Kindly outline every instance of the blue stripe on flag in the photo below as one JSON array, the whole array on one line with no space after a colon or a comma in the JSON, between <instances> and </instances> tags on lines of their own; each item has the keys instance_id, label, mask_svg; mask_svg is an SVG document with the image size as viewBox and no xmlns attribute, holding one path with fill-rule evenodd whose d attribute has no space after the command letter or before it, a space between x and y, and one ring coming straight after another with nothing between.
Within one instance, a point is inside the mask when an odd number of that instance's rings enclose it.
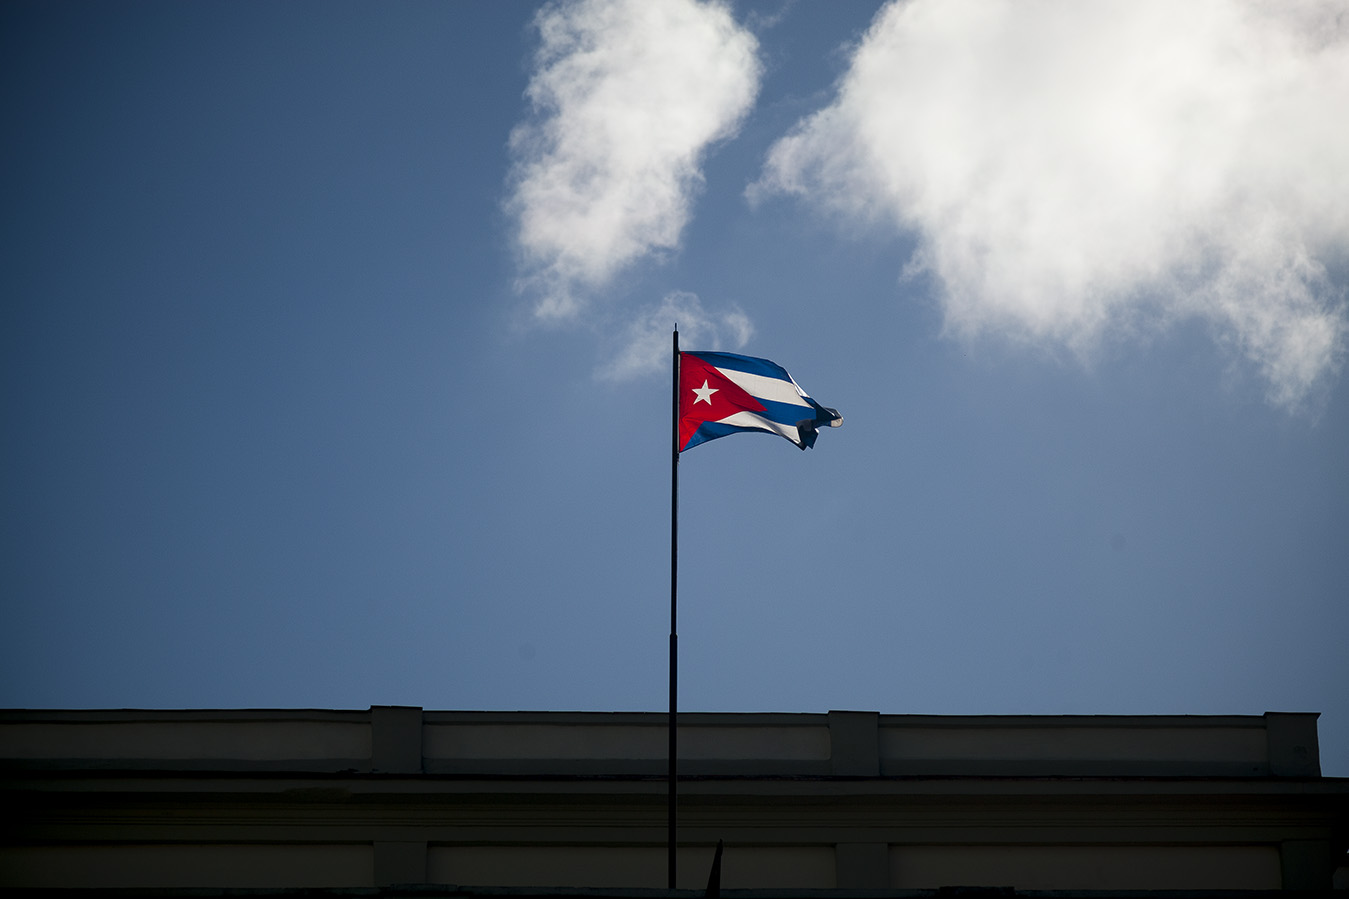
<instances>
[{"instance_id":1,"label":"blue stripe on flag","mask_svg":"<svg viewBox=\"0 0 1349 899\"><path fill-rule=\"evenodd\" d=\"M784 368L766 359L726 353L691 353L714 367L744 372L790 382L791 378Z\"/></svg>"},{"instance_id":2,"label":"blue stripe on flag","mask_svg":"<svg viewBox=\"0 0 1349 899\"><path fill-rule=\"evenodd\" d=\"M800 420L815 420L820 414L813 408L809 408L799 405L771 401L756 397L760 404L764 406L764 411L756 413L761 416L784 425L795 426Z\"/></svg>"},{"instance_id":3,"label":"blue stripe on flag","mask_svg":"<svg viewBox=\"0 0 1349 899\"><path fill-rule=\"evenodd\" d=\"M703 423L690 439L684 450L688 449L705 442L736 433L761 433L778 436L775 432L764 428L744 427L729 425L718 422L709 421Z\"/></svg>"}]
</instances>

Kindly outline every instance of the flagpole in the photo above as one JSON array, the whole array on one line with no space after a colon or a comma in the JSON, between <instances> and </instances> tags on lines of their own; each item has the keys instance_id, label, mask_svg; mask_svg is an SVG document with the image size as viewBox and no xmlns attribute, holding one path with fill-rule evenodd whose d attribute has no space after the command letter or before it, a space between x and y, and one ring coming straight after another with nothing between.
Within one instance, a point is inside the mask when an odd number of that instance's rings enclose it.
<instances>
[{"instance_id":1,"label":"flagpole","mask_svg":"<svg viewBox=\"0 0 1349 899\"><path fill-rule=\"evenodd\" d=\"M676 889L676 834L677 750L677 576L679 422L679 385L680 363L679 336L676 324L673 335L672 432L671 528L671 620L669 642L669 706L668 729L668 797L667 801L668 845L668 864L667 885L670 890Z\"/></svg>"}]
</instances>

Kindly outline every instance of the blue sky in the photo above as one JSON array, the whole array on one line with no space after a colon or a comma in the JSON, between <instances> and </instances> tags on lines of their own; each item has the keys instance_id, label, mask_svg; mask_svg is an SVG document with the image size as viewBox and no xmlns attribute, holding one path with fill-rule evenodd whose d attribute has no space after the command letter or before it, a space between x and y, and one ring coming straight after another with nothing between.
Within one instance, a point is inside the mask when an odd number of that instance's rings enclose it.
<instances>
[{"instance_id":1,"label":"blue sky","mask_svg":"<svg viewBox=\"0 0 1349 899\"><path fill-rule=\"evenodd\" d=\"M1325 4L1078 4L666 3L5 4L0 10L5 208L0 245L4 537L0 558L0 705L15 707L272 707L663 710L666 701L669 517L669 327L678 319L684 347L768 356L847 420L806 454L771 436L739 436L692 449L681 461L681 708L711 711L871 710L931 714L1240 714L1318 710L1325 773L1349 775L1349 387L1343 376L1349 260L1349 28Z\"/></svg>"}]
</instances>

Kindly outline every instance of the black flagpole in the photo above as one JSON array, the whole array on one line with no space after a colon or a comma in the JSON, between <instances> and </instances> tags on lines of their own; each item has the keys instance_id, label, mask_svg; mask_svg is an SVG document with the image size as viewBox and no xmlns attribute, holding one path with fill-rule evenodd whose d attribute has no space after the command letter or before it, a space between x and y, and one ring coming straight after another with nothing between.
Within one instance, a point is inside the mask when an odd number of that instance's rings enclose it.
<instances>
[{"instance_id":1,"label":"black flagpole","mask_svg":"<svg viewBox=\"0 0 1349 899\"><path fill-rule=\"evenodd\" d=\"M679 336L676 324L673 336L672 437L671 543L671 621L669 643L669 707L668 730L668 889L676 889L676 804L677 762L677 619L676 615L677 577L679 422L679 385L680 363Z\"/></svg>"}]
</instances>

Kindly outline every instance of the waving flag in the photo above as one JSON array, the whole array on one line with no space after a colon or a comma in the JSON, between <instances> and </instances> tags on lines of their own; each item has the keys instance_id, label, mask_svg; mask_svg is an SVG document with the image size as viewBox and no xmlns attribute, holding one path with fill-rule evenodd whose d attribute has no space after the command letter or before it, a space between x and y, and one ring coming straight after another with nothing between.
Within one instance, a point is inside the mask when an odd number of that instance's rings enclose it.
<instances>
[{"instance_id":1,"label":"waving flag","mask_svg":"<svg viewBox=\"0 0 1349 899\"><path fill-rule=\"evenodd\" d=\"M679 371L679 452L708 441L738 432L764 431L785 437L803 450L815 444L818 426L841 426L842 418L835 409L823 407L804 392L781 366L764 359L728 353L681 352Z\"/></svg>"}]
</instances>

